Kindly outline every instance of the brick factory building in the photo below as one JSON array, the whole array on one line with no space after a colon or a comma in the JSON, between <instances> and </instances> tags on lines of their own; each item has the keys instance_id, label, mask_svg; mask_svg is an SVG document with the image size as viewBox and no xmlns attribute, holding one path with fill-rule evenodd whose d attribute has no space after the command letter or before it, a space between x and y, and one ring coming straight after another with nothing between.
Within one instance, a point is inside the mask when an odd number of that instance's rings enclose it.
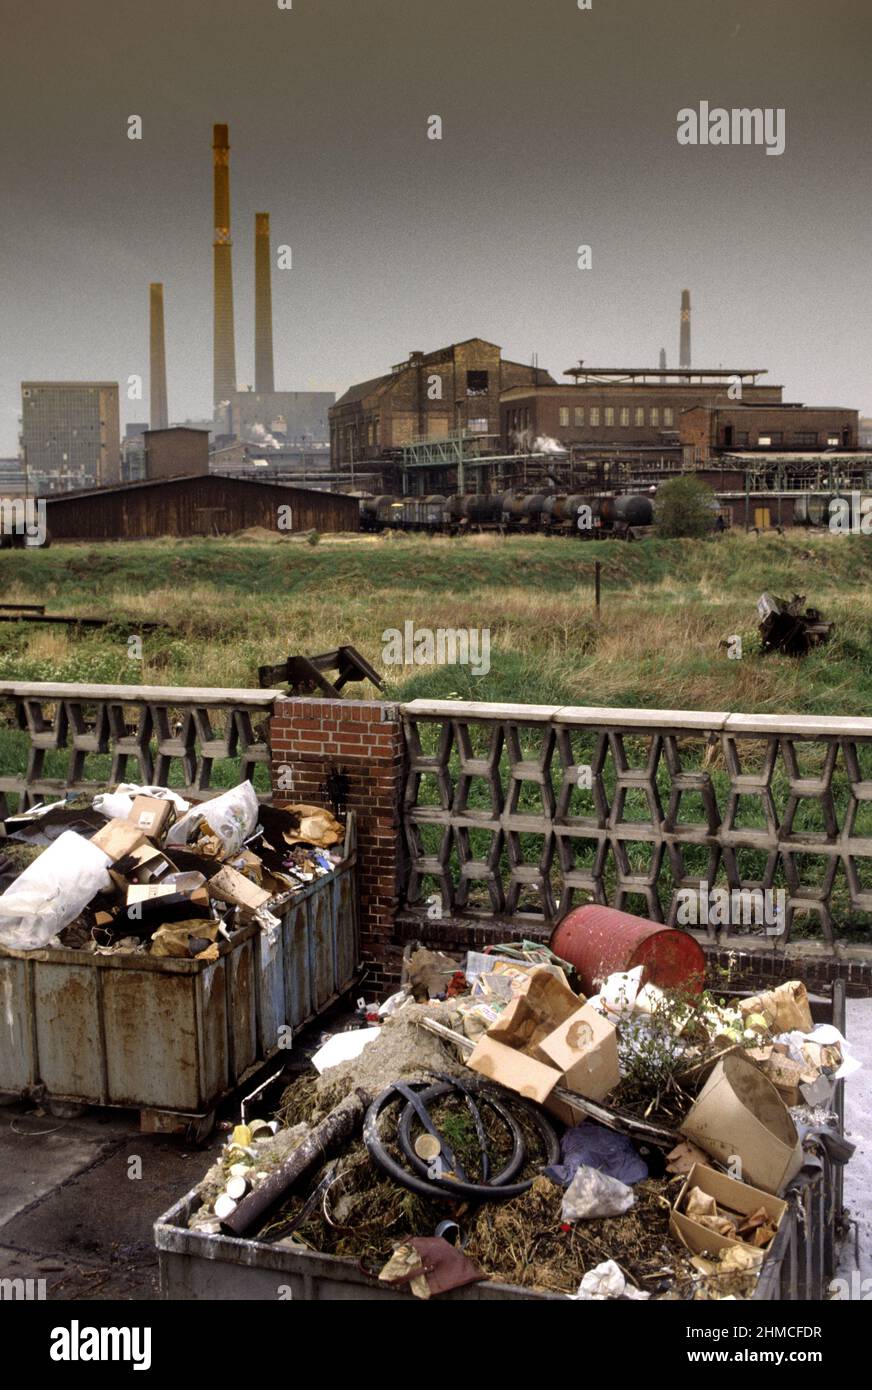
<instances>
[{"instance_id":1,"label":"brick factory building","mask_svg":"<svg viewBox=\"0 0 872 1390\"><path fill-rule=\"evenodd\" d=\"M116 483L120 478L119 384L105 381L23 381L22 386L22 421L21 444L31 492L45 493Z\"/></svg>"},{"instance_id":2,"label":"brick factory building","mask_svg":"<svg viewBox=\"0 0 872 1390\"><path fill-rule=\"evenodd\" d=\"M391 372L348 388L329 412L332 468L348 469L364 461L383 458L386 452L418 439L439 439L461 430L497 441L501 428L501 395L510 389L554 385L552 376L542 369L502 358L500 347L477 337L430 353L412 352L407 360L393 367Z\"/></svg>"},{"instance_id":3,"label":"brick factory building","mask_svg":"<svg viewBox=\"0 0 872 1390\"><path fill-rule=\"evenodd\" d=\"M359 506L356 497L246 480L207 475L156 479L47 497L46 504L47 529L51 540L137 540L167 537L226 535L257 526L278 535L315 529L322 533L359 531Z\"/></svg>"},{"instance_id":4,"label":"brick factory building","mask_svg":"<svg viewBox=\"0 0 872 1390\"><path fill-rule=\"evenodd\" d=\"M783 387L757 382L764 369L586 368L582 366L566 371L576 379L570 383L518 384L503 391L500 403L500 434L506 451L529 452L538 438L554 439L566 449L597 451L646 448L676 453L679 449L679 416L690 407L730 405L729 391L741 391L742 399L754 403L780 403Z\"/></svg>"},{"instance_id":5,"label":"brick factory building","mask_svg":"<svg viewBox=\"0 0 872 1390\"><path fill-rule=\"evenodd\" d=\"M144 446L144 475L147 480L208 474L209 470L209 436L208 431L182 426L173 426L162 429L145 430L143 434Z\"/></svg>"},{"instance_id":6,"label":"brick factory building","mask_svg":"<svg viewBox=\"0 0 872 1390\"><path fill-rule=\"evenodd\" d=\"M704 464L721 453L735 450L810 451L834 449L855 450L858 446L859 411L841 407L807 407L798 403L754 404L743 401L721 406L700 406L684 411L680 417L679 434L684 465Z\"/></svg>"}]
</instances>

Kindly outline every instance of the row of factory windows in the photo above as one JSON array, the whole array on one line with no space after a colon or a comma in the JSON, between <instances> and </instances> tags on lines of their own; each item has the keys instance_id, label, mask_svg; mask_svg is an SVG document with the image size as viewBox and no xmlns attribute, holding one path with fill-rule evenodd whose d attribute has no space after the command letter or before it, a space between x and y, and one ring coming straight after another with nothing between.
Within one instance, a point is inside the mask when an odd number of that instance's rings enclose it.
<instances>
[{"instance_id":1,"label":"row of factory windows","mask_svg":"<svg viewBox=\"0 0 872 1390\"><path fill-rule=\"evenodd\" d=\"M749 445L750 439L748 431L735 431L728 425L721 432L721 443L727 447L732 446L739 447ZM789 443L793 446L819 447L820 441L817 431L798 431L791 434ZM770 430L758 433L757 442L758 447L781 446L786 442L784 432ZM848 435L846 430L845 438L840 440L839 433L826 433L826 447L838 447L841 443L847 445Z\"/></svg>"},{"instance_id":2,"label":"row of factory windows","mask_svg":"<svg viewBox=\"0 0 872 1390\"><path fill-rule=\"evenodd\" d=\"M630 427L631 421L635 427L646 426L646 409L642 406L633 407L623 406L618 408L611 406L575 406L571 412L570 407L562 406L559 410L559 426L566 429L571 423L576 427L582 427L586 424L594 428L602 426L613 427L616 422L622 427ZM674 408L653 406L647 410L647 423L653 428L674 428ZM509 428L517 430L530 426L529 410L522 409L509 412Z\"/></svg>"}]
</instances>

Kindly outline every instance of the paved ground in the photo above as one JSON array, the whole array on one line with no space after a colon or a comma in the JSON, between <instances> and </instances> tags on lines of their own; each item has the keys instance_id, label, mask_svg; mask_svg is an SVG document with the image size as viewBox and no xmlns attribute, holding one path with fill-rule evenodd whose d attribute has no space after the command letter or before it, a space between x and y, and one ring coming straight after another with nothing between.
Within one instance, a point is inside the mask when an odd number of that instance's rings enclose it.
<instances>
[{"instance_id":1,"label":"paved ground","mask_svg":"<svg viewBox=\"0 0 872 1390\"><path fill-rule=\"evenodd\" d=\"M846 1110L845 1123L846 1137L858 1146L845 1174L845 1202L852 1219L856 1221L859 1252L859 1265L856 1257L854 1239L850 1239L843 1248L839 1274L851 1281L851 1273L859 1267L860 1279L870 1281L865 1292L865 1297L872 1297L872 1145L872 999L854 1000L848 999L846 1032L854 1053L865 1065L846 1085ZM853 1297L864 1297L864 1292L855 1276Z\"/></svg>"},{"instance_id":2,"label":"paved ground","mask_svg":"<svg viewBox=\"0 0 872 1390\"><path fill-rule=\"evenodd\" d=\"M90 1110L74 1118L63 1118L19 1104L0 1106L0 1278L45 1279L48 1299L152 1299L158 1297L157 1266L151 1231L153 1221L198 1182L224 1138L219 1131L201 1150L188 1149L180 1138L140 1135L137 1116L126 1112ZM856 1299L864 1296L861 1279L870 1279L867 1296L872 1296L872 1092L872 1000L848 1000L847 1033L864 1066L847 1086L846 1131L858 1150L846 1172L845 1201L858 1229L860 1258L858 1279L853 1238L844 1245L840 1271Z\"/></svg>"}]
</instances>

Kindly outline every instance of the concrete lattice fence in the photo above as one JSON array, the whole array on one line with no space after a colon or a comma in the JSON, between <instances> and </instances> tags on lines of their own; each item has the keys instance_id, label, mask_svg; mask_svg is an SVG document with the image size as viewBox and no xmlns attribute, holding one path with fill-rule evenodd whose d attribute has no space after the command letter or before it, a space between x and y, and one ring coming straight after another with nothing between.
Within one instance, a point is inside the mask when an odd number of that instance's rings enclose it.
<instances>
[{"instance_id":1,"label":"concrete lattice fence","mask_svg":"<svg viewBox=\"0 0 872 1390\"><path fill-rule=\"evenodd\" d=\"M675 925L682 900L703 884L714 890L783 890L782 940L789 936L798 913L816 918L825 937L872 912L872 720L684 711L476 704L418 700L402 706L408 761L403 813L409 858L407 893L411 902L430 891L439 892L445 910L471 916L502 916L546 924L578 901L610 902Z\"/></svg>"},{"instance_id":2,"label":"concrete lattice fence","mask_svg":"<svg viewBox=\"0 0 872 1390\"><path fill-rule=\"evenodd\" d=\"M676 924L681 894L700 888L778 890L784 902L782 945L800 917L825 938L872 921L872 720L708 712L486 704L418 700L401 706L379 701L286 698L278 691L0 682L0 811L75 789L85 791L111 781L172 782L195 800L246 776L283 799L324 802L330 780L341 774L346 806L358 813L362 938L375 983L396 973L383 964L396 945L399 914L490 923L497 940L509 923L540 936L570 905L592 898Z\"/></svg>"}]
</instances>

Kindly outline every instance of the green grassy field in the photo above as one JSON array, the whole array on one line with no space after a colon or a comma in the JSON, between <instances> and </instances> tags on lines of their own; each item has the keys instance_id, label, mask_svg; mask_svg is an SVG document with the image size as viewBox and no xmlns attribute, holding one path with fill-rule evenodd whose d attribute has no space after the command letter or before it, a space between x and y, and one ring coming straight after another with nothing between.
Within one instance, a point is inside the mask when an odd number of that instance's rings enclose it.
<instances>
[{"instance_id":1,"label":"green grassy field","mask_svg":"<svg viewBox=\"0 0 872 1390\"><path fill-rule=\"evenodd\" d=\"M391 696L460 695L468 699L864 715L872 703L872 597L868 586L872 537L817 537L801 532L782 536L733 535L701 541L588 542L542 537L405 538L393 536L324 538L316 547L297 541L192 541L53 547L45 551L0 552L0 601L43 602L49 610L112 617L119 628L80 636L52 626L0 624L1 678L230 686L254 685L258 665L351 642L385 675ZM382 632L411 620L418 627L489 628L491 670L478 678L465 667L384 667ZM787 598L799 591L837 624L832 644L800 661L759 654L755 602L765 588ZM169 630L144 636L142 661L130 660L127 639L145 618L165 621ZM603 562L603 606L599 623L593 609L593 560ZM735 633L743 637L743 660L729 660L719 643Z\"/></svg>"},{"instance_id":2,"label":"green grassy field","mask_svg":"<svg viewBox=\"0 0 872 1390\"><path fill-rule=\"evenodd\" d=\"M872 601L868 584L872 539L795 534L731 535L699 541L587 542L549 538L327 537L314 546L302 540L213 540L89 546L57 545L45 551L0 552L0 601L43 602L49 611L110 617L118 626L94 634L25 623L0 625L0 678L204 686L255 686L258 665L351 642L383 673L389 698L456 697L474 700L865 716L872 705ZM385 666L382 634L409 621L417 628L488 628L491 670L477 678L464 666ZM787 598L800 591L836 625L832 643L800 660L760 654L755 601L764 589ZM26 735L0 726L0 767L18 771L26 754ZM833 894L836 916L862 938L871 931L865 915L851 912L841 876ZM128 639L145 619L165 621L167 630L143 635L142 660L130 660ZM801 807L796 830L822 830L819 804L809 801ZM749 880L763 873L765 856L743 849L739 872ZM759 800L744 797L738 824L762 825ZM603 563L603 601L599 621L593 607L593 572L596 559ZM719 754L708 766L722 805L728 780ZM648 808L641 794L629 794L624 819L648 819ZM628 846L633 869L644 869L650 850L642 843ZM742 660L730 660L722 643L736 633L743 638ZM779 768L772 787L780 815L786 800L786 779ZM862 806L854 834L872 835L872 807ZM839 812L847 800L847 780L839 767L833 785ZM687 871L705 872L705 851L687 851ZM524 786L521 809L541 809L537 788ZM491 831L473 831L473 853L486 855ZM590 815L589 793L577 792L572 814ZM811 883L823 867L809 854L801 876ZM86 775L101 777L108 771L108 759L92 758ZM810 745L807 775L820 765L824 749ZM47 775L62 774L64 754L47 759ZM234 769L216 767L215 785L229 785ZM525 858L536 859L536 836L524 836ZM872 889L872 867L859 862L864 889ZM578 865L589 861L593 846L578 843ZM660 885L664 906L673 886L667 870ZM701 810L686 796L682 814L691 819ZM349 695L374 696L374 689L349 687ZM578 761L591 754L579 732ZM529 733L527 756L535 756L536 732Z\"/></svg>"}]
</instances>

